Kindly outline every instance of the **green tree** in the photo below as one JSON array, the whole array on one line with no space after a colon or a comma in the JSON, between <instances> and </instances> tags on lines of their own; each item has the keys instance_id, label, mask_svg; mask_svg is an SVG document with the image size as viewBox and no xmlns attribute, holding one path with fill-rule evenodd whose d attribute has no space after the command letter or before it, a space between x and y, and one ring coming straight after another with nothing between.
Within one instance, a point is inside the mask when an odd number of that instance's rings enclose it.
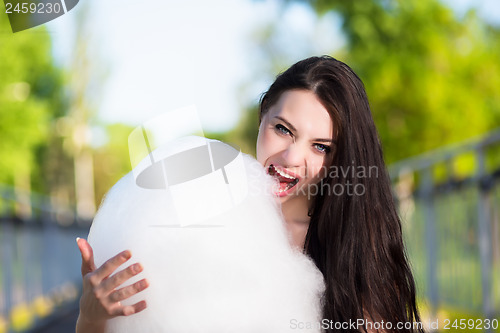
<instances>
[{"instance_id":1,"label":"green tree","mask_svg":"<svg viewBox=\"0 0 500 333\"><path fill-rule=\"evenodd\" d=\"M43 180L39 179L32 182L32 175L37 175L41 177L40 165L38 159L38 155L40 148L49 136L52 120L62 108L62 84L60 72L54 65L51 53L50 37L43 27L14 34L11 31L8 20L7 15L0 15L0 145L0 183L14 185L18 188L30 192L32 183L42 187Z\"/></svg>"},{"instance_id":2,"label":"green tree","mask_svg":"<svg viewBox=\"0 0 500 333\"><path fill-rule=\"evenodd\" d=\"M107 142L102 146L94 149L94 171L95 187L97 206L110 188L122 177L132 170L129 154L128 145L128 137L134 128L124 124L112 124L106 126L105 130L107 137Z\"/></svg>"},{"instance_id":3,"label":"green tree","mask_svg":"<svg viewBox=\"0 0 500 333\"><path fill-rule=\"evenodd\" d=\"M344 60L351 65L364 81L388 162L399 160L443 145L460 141L487 132L500 126L500 96L497 91L500 84L500 64L497 59L500 52L500 30L482 21L474 11L469 11L463 19L458 19L451 10L436 0L399 0L385 1L379 0L335 1L317 0L310 3L320 16L332 10L339 12L344 19L343 30L347 36L348 42Z\"/></svg>"}]
</instances>

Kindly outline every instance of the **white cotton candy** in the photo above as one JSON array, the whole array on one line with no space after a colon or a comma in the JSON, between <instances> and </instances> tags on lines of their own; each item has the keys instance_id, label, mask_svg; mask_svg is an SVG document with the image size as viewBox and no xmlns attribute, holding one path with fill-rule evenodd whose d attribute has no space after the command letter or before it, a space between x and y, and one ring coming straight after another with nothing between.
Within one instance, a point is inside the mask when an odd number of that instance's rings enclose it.
<instances>
[{"instance_id":1,"label":"white cotton candy","mask_svg":"<svg viewBox=\"0 0 500 333\"><path fill-rule=\"evenodd\" d=\"M122 250L129 249L132 253L132 259L122 266L120 270L135 262L140 262L145 270L129 281L126 286L145 277L150 283L149 288L121 303L132 304L144 299L149 305L143 312L126 317L119 317L108 321L107 332L125 333L132 332L250 332L280 332L297 331L297 323L309 323L313 327L308 332L318 332L321 313L320 298L324 288L322 275L311 260L296 249L291 248L282 216L278 205L270 190L272 181L258 162L248 155L240 155L244 165L243 176L246 180L246 194L242 201L205 221L203 225L182 227L177 223L180 215L176 212L169 189L147 189L137 186L132 172L121 179L108 193L91 227L89 241L94 250L95 262L98 267ZM193 200L183 207L199 211L201 197L193 194ZM181 144L181 148L189 149L193 142Z\"/></svg>"}]
</instances>

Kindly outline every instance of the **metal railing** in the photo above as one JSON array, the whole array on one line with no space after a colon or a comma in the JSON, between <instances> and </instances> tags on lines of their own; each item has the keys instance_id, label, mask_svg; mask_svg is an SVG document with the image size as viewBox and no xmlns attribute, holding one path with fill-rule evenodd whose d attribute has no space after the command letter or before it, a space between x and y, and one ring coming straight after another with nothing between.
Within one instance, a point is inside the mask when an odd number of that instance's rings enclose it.
<instances>
[{"instance_id":1,"label":"metal railing","mask_svg":"<svg viewBox=\"0 0 500 333\"><path fill-rule=\"evenodd\" d=\"M402 219L406 246L413 268L420 294L425 296L432 316L439 308L448 307L492 319L500 314L500 178L500 130L455 146L448 146L420 156L399 162L389 167Z\"/></svg>"},{"instance_id":2,"label":"metal railing","mask_svg":"<svg viewBox=\"0 0 500 333\"><path fill-rule=\"evenodd\" d=\"M77 223L71 208L52 204L50 198L32 193L21 193L16 189L0 186L0 332L24 331L35 326L43 318L52 313L67 302L74 301L79 293L80 283L80 257L75 241L76 236L85 236L88 232L88 223Z\"/></svg>"}]
</instances>

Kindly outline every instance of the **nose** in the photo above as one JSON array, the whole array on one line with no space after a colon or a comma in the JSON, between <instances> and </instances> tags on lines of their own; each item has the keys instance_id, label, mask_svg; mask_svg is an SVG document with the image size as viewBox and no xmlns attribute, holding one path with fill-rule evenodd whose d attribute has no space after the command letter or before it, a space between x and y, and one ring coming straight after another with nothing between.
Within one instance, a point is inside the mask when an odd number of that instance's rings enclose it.
<instances>
[{"instance_id":1,"label":"nose","mask_svg":"<svg viewBox=\"0 0 500 333\"><path fill-rule=\"evenodd\" d=\"M303 166L304 162L306 158L306 152L304 148L299 144L295 141L292 141L286 148L283 152L282 157L286 167L298 167Z\"/></svg>"}]
</instances>

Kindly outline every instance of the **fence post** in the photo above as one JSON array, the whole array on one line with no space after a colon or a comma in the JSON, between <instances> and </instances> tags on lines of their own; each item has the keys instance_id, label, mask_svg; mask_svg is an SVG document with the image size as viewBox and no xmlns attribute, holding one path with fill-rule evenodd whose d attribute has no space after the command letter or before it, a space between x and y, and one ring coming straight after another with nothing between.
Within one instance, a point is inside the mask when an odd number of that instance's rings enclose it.
<instances>
[{"instance_id":1,"label":"fence post","mask_svg":"<svg viewBox=\"0 0 500 333\"><path fill-rule=\"evenodd\" d=\"M12 302L13 296L12 289L13 291L12 269L13 265L12 260L13 253L12 253L14 233L13 230L12 221L4 220L1 224L0 238L1 244L0 242L2 258L1 257L2 267L2 274L3 280L2 291L4 299L3 302L3 313L8 321L9 320L10 312L12 306Z\"/></svg>"},{"instance_id":2,"label":"fence post","mask_svg":"<svg viewBox=\"0 0 500 333\"><path fill-rule=\"evenodd\" d=\"M477 178L479 182L478 211L478 235L481 271L482 297L483 311L485 318L493 319L492 288L492 246L491 237L492 233L491 226L491 191L492 181L486 176L485 157L484 147L479 147L476 152L477 164ZM492 332L490 329L485 332Z\"/></svg>"},{"instance_id":3,"label":"fence post","mask_svg":"<svg viewBox=\"0 0 500 333\"><path fill-rule=\"evenodd\" d=\"M426 253L428 266L427 269L427 296L430 302L430 314L432 320L436 315L436 311L438 306L439 298L437 275L437 260L438 254L436 234L435 212L433 198L433 188L432 167L428 167L422 171L422 182L421 189L422 201L424 205L425 241L427 250Z\"/></svg>"}]
</instances>

